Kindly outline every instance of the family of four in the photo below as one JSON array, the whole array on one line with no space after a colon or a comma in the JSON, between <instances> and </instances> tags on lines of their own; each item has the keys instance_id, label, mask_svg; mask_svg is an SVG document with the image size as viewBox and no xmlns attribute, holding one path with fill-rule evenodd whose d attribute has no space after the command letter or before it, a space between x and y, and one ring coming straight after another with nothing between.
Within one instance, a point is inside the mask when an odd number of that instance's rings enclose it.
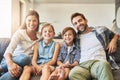
<instances>
[{"instance_id":1,"label":"family of four","mask_svg":"<svg viewBox=\"0 0 120 80\"><path fill-rule=\"evenodd\" d=\"M55 32L54 28L52 24L48 23L43 24L42 29L41 27L41 32L39 32L39 14L34 10L30 10L26 16L25 19L24 23L14 34L11 39L11 41L5 52L3 60L1 61L0 68L0 74L1 72L0 80L30 80L32 75L41 75L40 80L68 80L66 79L73 80L92 80L90 79L95 78L98 80L113 80L113 77L111 67L108 61L107 60L108 54L105 52L111 53L115 52L117 48L117 41L119 37L119 36L107 28L103 26L95 27L91 27L87 25L88 21L85 16L81 13L76 13L72 14L71 18L71 22L75 28L76 28L77 32L71 27L65 27L62 32L63 43L56 42L53 40L55 33Z\"/></svg>"}]
</instances>

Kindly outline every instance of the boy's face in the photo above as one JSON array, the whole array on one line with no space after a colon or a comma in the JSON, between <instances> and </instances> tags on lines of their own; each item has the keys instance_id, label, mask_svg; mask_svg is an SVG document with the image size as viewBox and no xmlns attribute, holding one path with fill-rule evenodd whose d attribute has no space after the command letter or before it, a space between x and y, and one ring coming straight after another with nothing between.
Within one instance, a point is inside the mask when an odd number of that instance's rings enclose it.
<instances>
[{"instance_id":1,"label":"boy's face","mask_svg":"<svg viewBox=\"0 0 120 80\"><path fill-rule=\"evenodd\" d=\"M73 43L74 37L72 30L68 30L68 32L67 30L63 36L62 36L64 41L69 45L71 45Z\"/></svg>"},{"instance_id":2,"label":"boy's face","mask_svg":"<svg viewBox=\"0 0 120 80\"><path fill-rule=\"evenodd\" d=\"M81 16L77 16L72 19L72 23L77 30L81 32L84 32L86 30L87 24L87 20L83 19Z\"/></svg>"}]
</instances>

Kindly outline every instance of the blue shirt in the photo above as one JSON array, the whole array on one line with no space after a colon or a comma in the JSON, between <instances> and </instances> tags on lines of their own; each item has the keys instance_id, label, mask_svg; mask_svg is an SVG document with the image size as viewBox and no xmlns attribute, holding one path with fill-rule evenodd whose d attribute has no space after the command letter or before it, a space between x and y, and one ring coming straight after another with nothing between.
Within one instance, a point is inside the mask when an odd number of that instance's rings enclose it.
<instances>
[{"instance_id":1,"label":"blue shirt","mask_svg":"<svg viewBox=\"0 0 120 80\"><path fill-rule=\"evenodd\" d=\"M106 52L106 49L109 43L112 39L114 37L115 33L108 29L107 27L103 26L99 26L97 27L93 28L95 27L91 27L92 32L95 32L97 38L100 42ZM78 46L78 47L81 51L80 43L80 40L79 35L81 34L78 34L78 37L76 41L75 45ZM112 56L106 53L107 60L110 61L111 61L111 58L108 57ZM114 61L112 62L116 64L116 62ZM113 63L113 65L114 65L114 64Z\"/></svg>"},{"instance_id":2,"label":"blue shirt","mask_svg":"<svg viewBox=\"0 0 120 80\"><path fill-rule=\"evenodd\" d=\"M70 60L69 58L69 62L71 65L74 61L78 61L79 63L80 57L80 52L78 48L73 44L72 47L71 46L69 53L68 51L68 47L66 43L64 42L60 49L60 53L58 57L58 61L59 60L63 62L67 59L65 58L68 58L69 55Z\"/></svg>"},{"instance_id":3,"label":"blue shirt","mask_svg":"<svg viewBox=\"0 0 120 80\"><path fill-rule=\"evenodd\" d=\"M38 49L38 53L37 64L42 64L46 63L52 59L54 52L56 42L52 41L50 41L52 42L47 45L45 44L44 40L43 40L39 42Z\"/></svg>"}]
</instances>

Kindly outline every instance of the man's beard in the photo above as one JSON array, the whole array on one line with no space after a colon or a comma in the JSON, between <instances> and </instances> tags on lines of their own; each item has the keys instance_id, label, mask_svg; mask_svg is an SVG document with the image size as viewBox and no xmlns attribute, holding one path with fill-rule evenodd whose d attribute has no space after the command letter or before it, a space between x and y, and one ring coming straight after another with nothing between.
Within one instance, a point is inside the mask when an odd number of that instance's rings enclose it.
<instances>
[{"instance_id":1,"label":"man's beard","mask_svg":"<svg viewBox=\"0 0 120 80\"><path fill-rule=\"evenodd\" d=\"M87 25L88 24L86 24L83 31L82 31L78 29L77 30L78 32L76 33L81 34L85 31L86 31Z\"/></svg>"}]
</instances>

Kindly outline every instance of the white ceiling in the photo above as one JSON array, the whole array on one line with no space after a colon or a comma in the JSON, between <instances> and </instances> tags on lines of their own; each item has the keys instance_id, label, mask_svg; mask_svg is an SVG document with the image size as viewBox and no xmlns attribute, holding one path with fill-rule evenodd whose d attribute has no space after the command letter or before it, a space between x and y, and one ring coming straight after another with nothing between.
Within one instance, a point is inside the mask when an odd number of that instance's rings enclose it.
<instances>
[{"instance_id":1,"label":"white ceiling","mask_svg":"<svg viewBox=\"0 0 120 80\"><path fill-rule=\"evenodd\" d=\"M95 4L100 3L102 4L107 3L115 3L115 0L29 0L30 2L37 3L83 3L81 4L87 3L91 3Z\"/></svg>"}]
</instances>

